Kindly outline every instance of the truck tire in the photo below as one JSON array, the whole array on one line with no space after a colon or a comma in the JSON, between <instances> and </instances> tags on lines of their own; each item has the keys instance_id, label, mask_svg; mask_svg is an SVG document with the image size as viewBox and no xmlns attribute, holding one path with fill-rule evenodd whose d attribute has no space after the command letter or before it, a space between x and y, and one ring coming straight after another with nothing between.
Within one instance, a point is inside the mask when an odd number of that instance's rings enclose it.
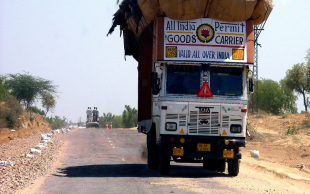
<instances>
[{"instance_id":1,"label":"truck tire","mask_svg":"<svg viewBox=\"0 0 310 194\"><path fill-rule=\"evenodd\" d=\"M171 158L170 156L166 156L165 153L164 147L163 149L161 146L160 151L160 155L159 168L160 174L164 175L168 175L170 171L170 158Z\"/></svg>"},{"instance_id":2,"label":"truck tire","mask_svg":"<svg viewBox=\"0 0 310 194\"><path fill-rule=\"evenodd\" d=\"M217 171L220 172L224 172L226 168L226 166L225 159L217 159L216 162L217 160L216 167Z\"/></svg>"},{"instance_id":3,"label":"truck tire","mask_svg":"<svg viewBox=\"0 0 310 194\"><path fill-rule=\"evenodd\" d=\"M239 168L240 164L239 163L239 159L228 159L228 171L229 175L233 176L237 176L239 172Z\"/></svg>"},{"instance_id":4,"label":"truck tire","mask_svg":"<svg viewBox=\"0 0 310 194\"><path fill-rule=\"evenodd\" d=\"M216 169L216 162L214 158L203 158L203 168L210 171L216 171L217 167Z\"/></svg>"},{"instance_id":5,"label":"truck tire","mask_svg":"<svg viewBox=\"0 0 310 194\"><path fill-rule=\"evenodd\" d=\"M151 169L157 169L159 166L159 150L157 145L156 144L156 135L155 130L151 130L147 135L147 142L148 158L147 157L148 167Z\"/></svg>"}]
</instances>

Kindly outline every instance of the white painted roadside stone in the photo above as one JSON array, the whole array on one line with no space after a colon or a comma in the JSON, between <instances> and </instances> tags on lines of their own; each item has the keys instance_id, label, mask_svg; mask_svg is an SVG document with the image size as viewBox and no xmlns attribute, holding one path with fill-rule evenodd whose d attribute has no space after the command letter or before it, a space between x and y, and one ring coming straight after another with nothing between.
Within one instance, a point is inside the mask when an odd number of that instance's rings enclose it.
<instances>
[{"instance_id":1,"label":"white painted roadside stone","mask_svg":"<svg viewBox=\"0 0 310 194\"><path fill-rule=\"evenodd\" d=\"M47 147L47 143L40 143L38 144L46 147Z\"/></svg>"},{"instance_id":2,"label":"white painted roadside stone","mask_svg":"<svg viewBox=\"0 0 310 194\"><path fill-rule=\"evenodd\" d=\"M46 146L42 145L37 145L33 148L38 149L46 148Z\"/></svg>"},{"instance_id":3,"label":"white painted roadside stone","mask_svg":"<svg viewBox=\"0 0 310 194\"><path fill-rule=\"evenodd\" d=\"M13 162L10 161L11 157L10 157L5 161L0 161L0 165L9 165L13 166Z\"/></svg>"},{"instance_id":4,"label":"white painted roadside stone","mask_svg":"<svg viewBox=\"0 0 310 194\"><path fill-rule=\"evenodd\" d=\"M49 143L53 144L53 141L49 139L47 140L42 140L43 143Z\"/></svg>"},{"instance_id":5,"label":"white painted roadside stone","mask_svg":"<svg viewBox=\"0 0 310 194\"><path fill-rule=\"evenodd\" d=\"M251 157L255 158L259 158L259 151L257 150L251 150L250 149Z\"/></svg>"},{"instance_id":6,"label":"white painted roadside stone","mask_svg":"<svg viewBox=\"0 0 310 194\"><path fill-rule=\"evenodd\" d=\"M31 147L30 152L33 153L41 154L41 150L35 149L36 148L32 148Z\"/></svg>"},{"instance_id":7,"label":"white painted roadside stone","mask_svg":"<svg viewBox=\"0 0 310 194\"><path fill-rule=\"evenodd\" d=\"M33 158L35 156L31 154L26 154L26 157L29 158Z\"/></svg>"}]
</instances>

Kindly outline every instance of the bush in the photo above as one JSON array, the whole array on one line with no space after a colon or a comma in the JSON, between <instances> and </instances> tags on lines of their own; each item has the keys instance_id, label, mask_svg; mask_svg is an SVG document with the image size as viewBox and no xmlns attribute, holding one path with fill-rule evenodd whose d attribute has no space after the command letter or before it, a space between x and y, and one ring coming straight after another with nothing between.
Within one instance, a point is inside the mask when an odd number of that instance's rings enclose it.
<instances>
[{"instance_id":1,"label":"bush","mask_svg":"<svg viewBox=\"0 0 310 194\"><path fill-rule=\"evenodd\" d=\"M304 124L306 128L310 128L310 120L304 120L303 123Z\"/></svg>"},{"instance_id":2,"label":"bush","mask_svg":"<svg viewBox=\"0 0 310 194\"><path fill-rule=\"evenodd\" d=\"M16 123L16 119L14 114L13 111L9 110L8 109L5 113L4 118L6 123L6 127L8 128L12 128L10 129L14 128L14 127Z\"/></svg>"},{"instance_id":3,"label":"bush","mask_svg":"<svg viewBox=\"0 0 310 194\"><path fill-rule=\"evenodd\" d=\"M281 113L282 117L282 118L286 118L290 116L292 114L288 112L283 112L285 113Z\"/></svg>"},{"instance_id":4,"label":"bush","mask_svg":"<svg viewBox=\"0 0 310 194\"><path fill-rule=\"evenodd\" d=\"M39 114L43 116L45 116L45 111L40 109L36 107L30 107L28 110L35 113Z\"/></svg>"},{"instance_id":5,"label":"bush","mask_svg":"<svg viewBox=\"0 0 310 194\"><path fill-rule=\"evenodd\" d=\"M51 117L48 117L44 118L48 121L46 122L49 122L53 130L54 129L59 129L65 127L67 125L66 120L66 119L64 116L62 119L58 116L53 117L55 118Z\"/></svg>"},{"instance_id":6,"label":"bush","mask_svg":"<svg viewBox=\"0 0 310 194\"><path fill-rule=\"evenodd\" d=\"M0 111L0 127L14 128L19 121L18 119L23 112L24 111L21 105L16 99L14 96L10 95L5 95L3 99L4 103L5 101L5 105Z\"/></svg>"},{"instance_id":7,"label":"bush","mask_svg":"<svg viewBox=\"0 0 310 194\"><path fill-rule=\"evenodd\" d=\"M33 112L29 112L25 111L23 115L26 117L24 118L30 119L28 120L33 121L35 118L32 113ZM23 122L23 121L22 120L22 122Z\"/></svg>"},{"instance_id":8,"label":"bush","mask_svg":"<svg viewBox=\"0 0 310 194\"><path fill-rule=\"evenodd\" d=\"M295 126L291 127L289 126L288 125L287 130L285 134L286 135L293 135L297 134L298 130Z\"/></svg>"}]
</instances>

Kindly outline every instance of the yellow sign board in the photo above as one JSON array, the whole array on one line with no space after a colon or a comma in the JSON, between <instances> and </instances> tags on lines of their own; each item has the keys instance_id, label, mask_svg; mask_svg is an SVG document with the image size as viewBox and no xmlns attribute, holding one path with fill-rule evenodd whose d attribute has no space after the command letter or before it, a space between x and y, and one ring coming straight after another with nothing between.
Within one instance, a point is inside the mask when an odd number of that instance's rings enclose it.
<instances>
[{"instance_id":1,"label":"yellow sign board","mask_svg":"<svg viewBox=\"0 0 310 194\"><path fill-rule=\"evenodd\" d=\"M232 58L234 60L244 60L244 49L233 49L233 53Z\"/></svg>"},{"instance_id":2,"label":"yellow sign board","mask_svg":"<svg viewBox=\"0 0 310 194\"><path fill-rule=\"evenodd\" d=\"M173 148L173 155L176 156L184 156L184 149L180 148Z\"/></svg>"},{"instance_id":3,"label":"yellow sign board","mask_svg":"<svg viewBox=\"0 0 310 194\"><path fill-rule=\"evenodd\" d=\"M167 46L166 49L166 57L169 58L176 58L177 56L177 47L175 46Z\"/></svg>"},{"instance_id":4,"label":"yellow sign board","mask_svg":"<svg viewBox=\"0 0 310 194\"><path fill-rule=\"evenodd\" d=\"M197 151L204 151L208 152L211 151L211 147L210 144L208 144L198 143L197 146Z\"/></svg>"},{"instance_id":5,"label":"yellow sign board","mask_svg":"<svg viewBox=\"0 0 310 194\"><path fill-rule=\"evenodd\" d=\"M234 158L234 151L227 150L223 150L223 157L226 158Z\"/></svg>"}]
</instances>

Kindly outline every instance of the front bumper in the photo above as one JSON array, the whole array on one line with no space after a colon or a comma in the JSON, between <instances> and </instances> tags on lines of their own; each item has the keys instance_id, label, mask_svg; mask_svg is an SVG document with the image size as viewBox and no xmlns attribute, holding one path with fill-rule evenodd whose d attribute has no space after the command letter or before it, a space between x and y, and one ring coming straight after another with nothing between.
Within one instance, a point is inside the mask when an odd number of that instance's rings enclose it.
<instances>
[{"instance_id":1,"label":"front bumper","mask_svg":"<svg viewBox=\"0 0 310 194\"><path fill-rule=\"evenodd\" d=\"M207 158L216 158L220 159L225 158L223 155L224 150L234 151L234 157L229 159L241 159L242 156L239 152L239 147L245 147L246 142L245 138L220 137L216 137L188 136L165 135L161 135L160 142L162 148L165 154L166 155L173 156L173 148L183 148L184 152L183 157L198 158L202 157ZM207 152L197 151L197 144L199 143L210 144L210 151Z\"/></svg>"}]
</instances>

